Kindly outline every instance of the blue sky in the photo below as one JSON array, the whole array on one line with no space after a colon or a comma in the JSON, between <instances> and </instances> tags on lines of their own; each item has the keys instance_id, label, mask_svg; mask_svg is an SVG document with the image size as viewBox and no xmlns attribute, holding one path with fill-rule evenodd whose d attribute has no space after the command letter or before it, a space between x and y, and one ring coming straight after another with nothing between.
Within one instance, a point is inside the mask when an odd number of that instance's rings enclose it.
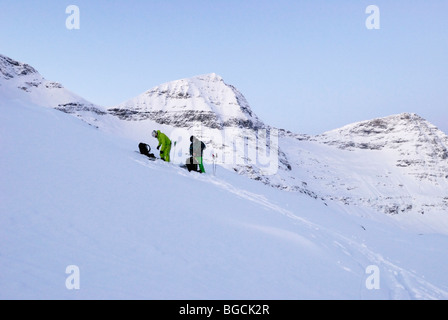
<instances>
[{"instance_id":1,"label":"blue sky","mask_svg":"<svg viewBox=\"0 0 448 320\"><path fill-rule=\"evenodd\" d=\"M382 1L346 0L337 1L192 0L188 1L166 0L67 0L0 0L0 53L33 66L47 79L60 82L68 89L99 105L112 106L134 97L155 86L168 81L214 72L222 76L226 82L235 86L245 95L255 113L267 123L299 133L318 134L353 122L405 112L415 112L448 133L448 17L448 0L412 0ZM380 30L368 30L365 25L367 6L374 4L380 9ZM66 7L74 4L80 8L80 30L66 29Z\"/></svg>"}]
</instances>

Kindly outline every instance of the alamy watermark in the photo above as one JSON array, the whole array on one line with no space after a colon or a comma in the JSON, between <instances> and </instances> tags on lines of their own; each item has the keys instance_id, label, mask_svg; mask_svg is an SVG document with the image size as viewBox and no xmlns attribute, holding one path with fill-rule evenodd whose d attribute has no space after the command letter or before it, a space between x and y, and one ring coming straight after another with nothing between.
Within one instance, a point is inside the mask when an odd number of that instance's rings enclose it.
<instances>
[{"instance_id":1,"label":"alamy watermark","mask_svg":"<svg viewBox=\"0 0 448 320\"><path fill-rule=\"evenodd\" d=\"M371 30L376 29L380 29L380 10L378 6L374 5L370 5L366 8L365 12L366 14L370 14L367 18L365 22L365 25L367 29Z\"/></svg>"},{"instance_id":2,"label":"alamy watermark","mask_svg":"<svg viewBox=\"0 0 448 320\"><path fill-rule=\"evenodd\" d=\"M378 266L376 265L370 265L366 268L365 273L370 275L366 278L365 284L366 288L370 290L379 290L380 288L380 271Z\"/></svg>"},{"instance_id":3,"label":"alamy watermark","mask_svg":"<svg viewBox=\"0 0 448 320\"><path fill-rule=\"evenodd\" d=\"M278 172L279 164L279 134L277 128L263 129L225 128L220 130L203 127L200 124L191 130L177 128L170 133L170 138L172 143L176 142L175 146L172 145L172 152L171 161L178 164L185 163L186 158L189 154L190 136L193 135L197 138L205 143L207 147L204 152L204 162L209 162L212 158L215 164L238 166L244 166L250 168L257 169L260 175L273 175Z\"/></svg>"},{"instance_id":4,"label":"alamy watermark","mask_svg":"<svg viewBox=\"0 0 448 320\"><path fill-rule=\"evenodd\" d=\"M65 22L66 27L69 31L74 29L79 30L80 28L80 10L78 6L74 5L68 5L66 9L66 14L70 14L69 15L66 19L66 24Z\"/></svg>"},{"instance_id":5,"label":"alamy watermark","mask_svg":"<svg viewBox=\"0 0 448 320\"><path fill-rule=\"evenodd\" d=\"M66 279L65 284L66 288L69 290L79 290L80 288L80 270L78 266L74 265L70 265L66 267L66 269L65 273L69 275Z\"/></svg>"},{"instance_id":6,"label":"alamy watermark","mask_svg":"<svg viewBox=\"0 0 448 320\"><path fill-rule=\"evenodd\" d=\"M66 19L66 28L69 30L80 30L80 8L76 5L70 5L66 7L65 13L69 15ZM370 15L366 18L365 24L366 28L370 30L376 29L380 29L380 8L376 5L370 5L365 8L365 13Z\"/></svg>"}]
</instances>

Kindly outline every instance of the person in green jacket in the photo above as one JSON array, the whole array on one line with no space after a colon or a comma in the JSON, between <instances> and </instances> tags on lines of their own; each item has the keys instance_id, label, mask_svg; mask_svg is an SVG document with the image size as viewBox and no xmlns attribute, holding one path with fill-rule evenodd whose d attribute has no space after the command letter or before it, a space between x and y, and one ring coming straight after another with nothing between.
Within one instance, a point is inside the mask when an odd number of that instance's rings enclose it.
<instances>
[{"instance_id":1,"label":"person in green jacket","mask_svg":"<svg viewBox=\"0 0 448 320\"><path fill-rule=\"evenodd\" d=\"M155 130L152 132L152 136L157 139L159 143L157 147L158 151L160 148L160 158L166 162L170 162L171 141L166 135L159 130Z\"/></svg>"}]
</instances>

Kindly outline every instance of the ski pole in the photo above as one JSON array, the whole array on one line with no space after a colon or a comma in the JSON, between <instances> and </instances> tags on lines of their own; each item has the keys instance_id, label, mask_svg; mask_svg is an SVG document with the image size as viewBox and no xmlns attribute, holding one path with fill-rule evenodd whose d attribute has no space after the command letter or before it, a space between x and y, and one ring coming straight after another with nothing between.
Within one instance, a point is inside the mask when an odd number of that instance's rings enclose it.
<instances>
[{"instance_id":1,"label":"ski pole","mask_svg":"<svg viewBox=\"0 0 448 320\"><path fill-rule=\"evenodd\" d=\"M216 174L216 161L215 161L217 157L217 153L216 155L214 154L212 154L213 164L213 172L215 176Z\"/></svg>"}]
</instances>

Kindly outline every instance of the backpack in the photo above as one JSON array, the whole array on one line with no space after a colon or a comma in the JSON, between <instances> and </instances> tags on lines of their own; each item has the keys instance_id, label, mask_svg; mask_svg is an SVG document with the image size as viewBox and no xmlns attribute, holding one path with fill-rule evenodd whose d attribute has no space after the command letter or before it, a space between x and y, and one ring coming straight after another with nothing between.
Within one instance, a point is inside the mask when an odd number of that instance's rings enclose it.
<instances>
[{"instance_id":1,"label":"backpack","mask_svg":"<svg viewBox=\"0 0 448 320\"><path fill-rule=\"evenodd\" d=\"M144 143L139 143L139 149L140 153L147 156L148 157L152 159L155 159L155 155L151 153L150 154L151 148L148 144Z\"/></svg>"}]
</instances>

